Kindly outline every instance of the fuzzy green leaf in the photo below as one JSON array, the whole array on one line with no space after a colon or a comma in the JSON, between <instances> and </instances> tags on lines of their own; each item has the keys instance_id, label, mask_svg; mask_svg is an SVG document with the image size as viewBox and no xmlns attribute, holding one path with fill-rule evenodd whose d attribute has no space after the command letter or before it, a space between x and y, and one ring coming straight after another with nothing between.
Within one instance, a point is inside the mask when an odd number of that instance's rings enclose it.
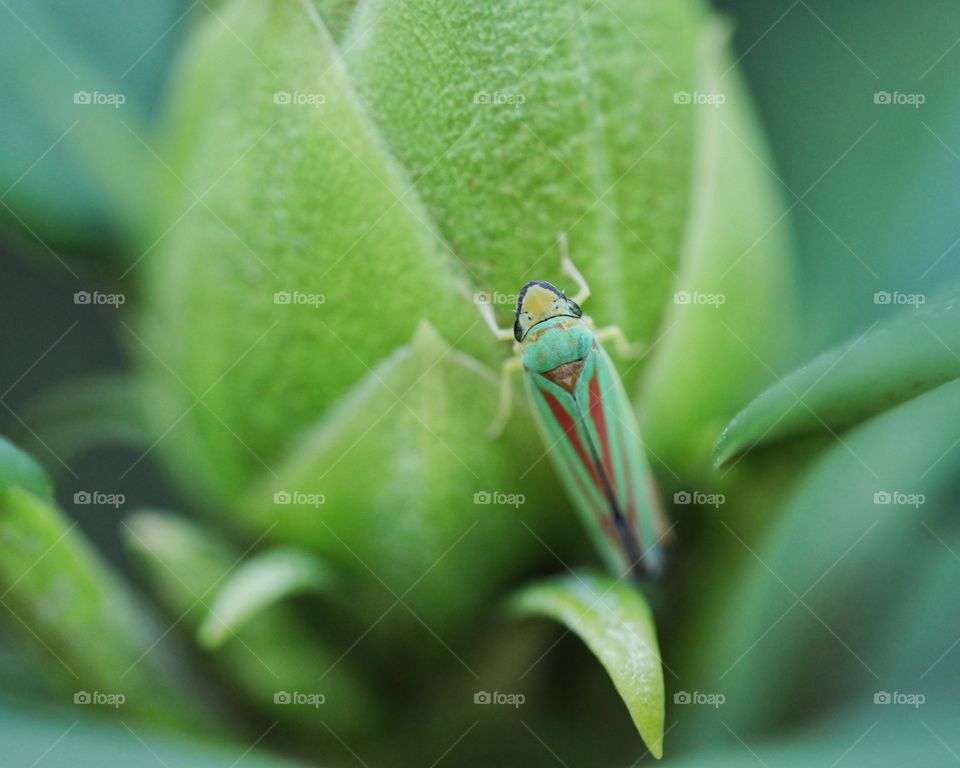
<instances>
[{"instance_id":1,"label":"fuzzy green leaf","mask_svg":"<svg viewBox=\"0 0 960 768\"><path fill-rule=\"evenodd\" d=\"M578 522L550 480L549 468L529 414L520 401L504 436L493 442L485 432L495 414L498 388L494 373L445 343L429 325L423 324L412 341L370 372L340 405L295 447L273 477L253 492L241 516L254 536L270 528L271 539L308 548L371 586L377 600L390 592L388 605L398 595L433 627L468 618L534 556L550 556L531 531L556 547L558 534L542 530L549 520L551 528L578 531Z\"/></svg>"},{"instance_id":2,"label":"fuzzy green leaf","mask_svg":"<svg viewBox=\"0 0 960 768\"><path fill-rule=\"evenodd\" d=\"M252 618L270 606L298 593L327 591L333 585L334 577L324 562L307 552L290 547L270 550L248 558L227 575L210 603L209 612L198 628L197 634L199 642L210 649L220 646Z\"/></svg>"},{"instance_id":3,"label":"fuzzy green leaf","mask_svg":"<svg viewBox=\"0 0 960 768\"><path fill-rule=\"evenodd\" d=\"M646 386L644 435L654 454L675 470L709 471L713 447L722 428L758 389L768 384L793 349L794 300L790 281L789 250L784 211L765 141L750 105L749 96L728 50L729 29L716 19L707 26L700 43L697 96L716 101L689 106L698 115L693 182L694 195L683 244L681 270L673 302L663 323L667 329L658 347Z\"/></svg>"},{"instance_id":4,"label":"fuzzy green leaf","mask_svg":"<svg viewBox=\"0 0 960 768\"><path fill-rule=\"evenodd\" d=\"M814 431L840 431L872 415L960 376L960 300L953 294L919 307L902 311L887 321L875 324L841 345L825 351L763 392L733 419L723 432L716 448L717 463L723 463L750 447Z\"/></svg>"},{"instance_id":5,"label":"fuzzy green leaf","mask_svg":"<svg viewBox=\"0 0 960 768\"><path fill-rule=\"evenodd\" d=\"M641 736L654 756L660 759L663 750L664 708L664 686L662 666L652 614L640 591L633 584L615 581L610 576L581 573L571 575L526 587L511 600L512 607L521 614L542 616L553 619L565 625L582 639L606 669L625 704Z\"/></svg>"},{"instance_id":6,"label":"fuzzy green leaf","mask_svg":"<svg viewBox=\"0 0 960 768\"><path fill-rule=\"evenodd\" d=\"M172 428L161 445L188 489L223 502L238 497L254 478L266 474L304 428L313 423L371 367L410 337L422 317L431 318L450 338L494 354L494 344L457 286L467 275L442 247L404 173L380 141L355 94L335 46L309 2L298 0L232 0L215 17L205 21L183 56L169 116L168 185L158 196L154 231L145 233L144 250L156 243L136 268L147 281L148 307L138 339L130 337L130 345L152 371L151 404L158 435Z\"/></svg>"},{"instance_id":7,"label":"fuzzy green leaf","mask_svg":"<svg viewBox=\"0 0 960 768\"><path fill-rule=\"evenodd\" d=\"M674 279L687 206L694 110L675 104L676 93L692 90L693 49L702 9L698 0L611 0L590 5L568 0L528 0L484 5L438 0L362 0L343 43L348 67L393 153L403 162L444 237L472 274L479 289L508 296L528 279L542 278L570 284L560 273L555 241L557 230L568 230L573 259L590 282L594 296L586 309L602 323L620 323L635 340L650 340ZM509 299L497 306L506 321Z\"/></svg>"}]
</instances>

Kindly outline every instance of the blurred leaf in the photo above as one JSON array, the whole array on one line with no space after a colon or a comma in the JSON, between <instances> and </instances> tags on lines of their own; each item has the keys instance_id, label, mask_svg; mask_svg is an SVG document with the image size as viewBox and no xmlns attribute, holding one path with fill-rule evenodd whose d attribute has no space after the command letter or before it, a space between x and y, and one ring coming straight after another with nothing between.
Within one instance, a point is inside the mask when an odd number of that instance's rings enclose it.
<instances>
[{"instance_id":1,"label":"blurred leaf","mask_svg":"<svg viewBox=\"0 0 960 768\"><path fill-rule=\"evenodd\" d=\"M151 403L158 435L178 424L161 445L187 487L220 503L236 498L282 454L305 427L312 424L374 364L409 339L422 316L432 318L452 342L470 336L491 358L497 348L457 286L464 276L455 261L444 252L402 170L384 149L355 95L331 39L307 3L287 0L268 3L234 0L200 28L182 58L167 123L171 146L166 159L175 174L156 204L155 232L144 236L147 245L160 236L160 244L137 269L147 270L148 306L143 344L130 342L154 373L156 395ZM192 407L201 394L205 406Z\"/></svg>"},{"instance_id":2,"label":"blurred leaf","mask_svg":"<svg viewBox=\"0 0 960 768\"><path fill-rule=\"evenodd\" d=\"M670 467L706 474L715 442L725 423L752 395L771 380L776 370L794 351L793 324L794 306L784 208L777 192L765 141L753 114L748 95L727 49L728 26L715 20L705 28L700 47L697 94L723 103L690 105L697 118L692 204L685 234L674 303L667 312L663 340L658 344L645 392L645 436L654 454Z\"/></svg>"},{"instance_id":3,"label":"blurred leaf","mask_svg":"<svg viewBox=\"0 0 960 768\"><path fill-rule=\"evenodd\" d=\"M225 628L230 637L208 655L230 684L242 691L248 703L266 716L298 729L299 737L323 737L321 721L336 729L355 732L369 728L378 708L352 670L350 664L317 638L288 606L275 604L253 616L235 631ZM193 634L210 611L216 590L242 562L243 556L214 534L187 521L162 513L146 511L133 515L126 526L125 542L163 604L175 619ZM319 707L276 700L276 696L285 692L322 695L326 699Z\"/></svg>"},{"instance_id":4,"label":"blurred leaf","mask_svg":"<svg viewBox=\"0 0 960 768\"><path fill-rule=\"evenodd\" d=\"M942 514L924 525L918 536L912 536L904 543L910 547L910 559L903 577L910 580L901 591L908 595L891 608L888 623L889 631L878 632L872 636L869 648L878 658L877 668L884 670L885 689L924 692L931 703L942 698L951 699L960 682L960 654L955 653L960 630L960 612L955 609L960 599L960 530L955 512L950 503L960 488L960 478L956 479L947 496Z\"/></svg>"},{"instance_id":5,"label":"blurred leaf","mask_svg":"<svg viewBox=\"0 0 960 768\"><path fill-rule=\"evenodd\" d=\"M717 463L723 463L751 446L770 443L791 436L819 430L838 431L937 386L960 376L960 303L954 293L926 305L899 313L891 319L876 324L846 342L821 354L764 391L733 419L721 435L716 451Z\"/></svg>"},{"instance_id":6,"label":"blurred leaf","mask_svg":"<svg viewBox=\"0 0 960 768\"><path fill-rule=\"evenodd\" d=\"M578 2L524 0L503 4L452 3L441 0L363 0L358 6L343 45L349 69L393 153L402 161L452 251L466 264L478 287L503 298L496 302L505 319L512 295L526 279L543 278L566 284L555 248L557 230L568 230L573 260L590 282L594 294L587 310L601 323L619 323L633 339L651 340L674 280L681 235L688 210L693 110L674 105L674 93L691 90L695 39L703 5L697 0L609 0L587 6Z\"/></svg>"},{"instance_id":7,"label":"blurred leaf","mask_svg":"<svg viewBox=\"0 0 960 768\"><path fill-rule=\"evenodd\" d=\"M44 470L31 457L4 438L0 436L0 489L9 487L20 488L41 497L51 497L53 493L52 485Z\"/></svg>"},{"instance_id":8,"label":"blurred leaf","mask_svg":"<svg viewBox=\"0 0 960 768\"><path fill-rule=\"evenodd\" d=\"M30 433L24 434L23 441L38 451L41 447L65 461L92 448L104 445L120 445L144 449L150 444L150 434L143 411L142 393L138 389L136 380L129 375L99 374L65 382L47 390L30 400L23 414L24 421L30 424Z\"/></svg>"},{"instance_id":9,"label":"blurred leaf","mask_svg":"<svg viewBox=\"0 0 960 768\"><path fill-rule=\"evenodd\" d=\"M327 591L333 585L335 578L323 561L307 552L290 547L271 550L252 556L237 566L225 579L213 598L207 615L199 627L197 632L198 642L209 648L219 647L252 618L270 606L298 593Z\"/></svg>"},{"instance_id":10,"label":"blurred leaf","mask_svg":"<svg viewBox=\"0 0 960 768\"><path fill-rule=\"evenodd\" d=\"M188 10L185 2L154 3L147 0L110 0L78 6L47 0L8 0L3 7L4 23L0 29L0 61L6 74L0 86L0 100L8 106L0 131L0 191L3 197L0 219L22 232L41 257L53 259L46 247L68 242L94 248L98 254L110 253L104 242L138 217L138 206L144 199L146 172L153 161L133 133L139 135L159 91L166 66L188 21L181 15ZM84 93L122 96L122 104L77 103L76 96Z\"/></svg>"},{"instance_id":11,"label":"blurred leaf","mask_svg":"<svg viewBox=\"0 0 960 768\"><path fill-rule=\"evenodd\" d=\"M0 544L5 554L0 560L0 603L5 609L5 622L35 653L39 667L62 694L66 705L78 691L98 691L125 695L128 708L166 720L183 720L190 708L181 703L182 692L171 687L169 675L160 672L152 655L147 617L141 613L132 595L75 528L47 499L34 495L27 485L38 486L37 469L33 464L11 482L0 483ZM3 448L7 460L15 449L6 443ZM19 454L14 463L24 463L24 454ZM49 485L42 488L44 497L49 494Z\"/></svg>"},{"instance_id":12,"label":"blurred leaf","mask_svg":"<svg viewBox=\"0 0 960 768\"><path fill-rule=\"evenodd\" d=\"M548 554L536 535L556 548L558 537L551 529L578 529L573 510L561 517L556 511L561 497L551 481L544 453L526 407L516 412L503 436L495 444L485 434L496 412L497 377L474 359L452 349L424 323L409 346L401 348L370 372L339 406L294 448L278 473L253 492L241 516L254 536L269 528L271 538L313 550L370 586L373 600L393 603L397 597L436 628L475 617L476 610L536 556Z\"/></svg>"},{"instance_id":13,"label":"blurred leaf","mask_svg":"<svg viewBox=\"0 0 960 768\"><path fill-rule=\"evenodd\" d=\"M809 768L813 766L829 767L846 765L876 768L899 768L906 765L921 765L925 768L949 768L956 765L956 754L960 747L960 738L954 724L960 716L960 710L954 701L946 700L931 710L929 706L920 711L909 707L865 705L839 712L798 729L771 734L762 739L747 739L746 735L728 727L723 733L723 741L707 748L685 753L672 764L680 768L740 768L753 764L775 768Z\"/></svg>"},{"instance_id":14,"label":"blurred leaf","mask_svg":"<svg viewBox=\"0 0 960 768\"><path fill-rule=\"evenodd\" d=\"M879 290L934 294L939 285L960 280L960 260L956 256L958 234L954 214L960 205L956 152L960 146L960 92L956 87L954 52L940 58L956 42L960 19L960 5L927 0L907 5L891 0L879 4L812 2L791 7L792 1L718 0L721 10L736 16L738 50L751 87L759 102L785 187L803 199L790 214L800 257L797 261L804 353L796 362L840 342L889 314L889 307L873 303L873 294ZM898 91L926 98L920 109L875 103L874 93Z\"/></svg>"},{"instance_id":15,"label":"blurred leaf","mask_svg":"<svg viewBox=\"0 0 960 768\"><path fill-rule=\"evenodd\" d=\"M699 690L721 690L727 698L722 721L744 735L785 718L794 710L822 710L854 694L885 690L897 669L881 667L875 649L878 637L909 630L890 623L900 601L916 601L914 575L924 562L943 553L928 528L953 515L960 455L959 380L943 385L870 420L844 436L818 460L780 510L772 512L772 529L753 547L744 541L739 531L722 521L715 528L714 538L728 537L744 550L745 567L736 583L688 635L699 640L689 649ZM784 664L784 659L807 659L805 664Z\"/></svg>"},{"instance_id":16,"label":"blurred leaf","mask_svg":"<svg viewBox=\"0 0 960 768\"><path fill-rule=\"evenodd\" d=\"M241 760L244 768L291 768L307 765L270 755L246 742L230 744L210 741L193 742L166 732L157 732L155 725L145 729L135 723L109 724L87 717L80 719L73 713L37 712L23 709L21 702L14 702L15 706L4 706L0 711L0 741L4 746L4 756L7 764L20 766L41 765L45 768L75 768L79 766L121 765L127 768L154 768L158 766L189 766L193 768L234 768Z\"/></svg>"},{"instance_id":17,"label":"blurred leaf","mask_svg":"<svg viewBox=\"0 0 960 768\"><path fill-rule=\"evenodd\" d=\"M652 614L636 584L615 581L610 576L581 573L554 579L524 588L511 601L513 608L522 614L544 616L564 624L581 638L604 666L614 683L644 741L654 756L660 759L663 749L664 707L664 687L662 666Z\"/></svg>"}]
</instances>

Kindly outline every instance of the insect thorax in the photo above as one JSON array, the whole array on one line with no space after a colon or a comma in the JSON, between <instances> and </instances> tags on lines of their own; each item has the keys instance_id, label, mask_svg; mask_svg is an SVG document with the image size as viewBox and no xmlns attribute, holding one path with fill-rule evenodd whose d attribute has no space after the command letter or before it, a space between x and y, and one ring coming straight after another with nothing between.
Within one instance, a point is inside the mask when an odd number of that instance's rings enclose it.
<instances>
[{"instance_id":1,"label":"insect thorax","mask_svg":"<svg viewBox=\"0 0 960 768\"><path fill-rule=\"evenodd\" d=\"M529 371L536 373L545 373L568 363L583 359L589 354L594 342L593 334L585 322L581 318L557 317L534 326L521 343L521 357L524 367Z\"/></svg>"}]
</instances>

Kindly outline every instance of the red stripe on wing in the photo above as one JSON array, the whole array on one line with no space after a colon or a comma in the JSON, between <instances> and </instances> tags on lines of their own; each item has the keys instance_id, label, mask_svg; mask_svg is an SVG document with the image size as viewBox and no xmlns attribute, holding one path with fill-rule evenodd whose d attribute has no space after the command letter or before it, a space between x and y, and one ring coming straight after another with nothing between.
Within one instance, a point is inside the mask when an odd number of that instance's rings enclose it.
<instances>
[{"instance_id":1,"label":"red stripe on wing","mask_svg":"<svg viewBox=\"0 0 960 768\"><path fill-rule=\"evenodd\" d=\"M587 454L577 432L575 423L568 412L550 392L543 391L543 395L553 415L573 446L581 462L589 473L596 490L604 496L603 487L596 463ZM613 527L610 516L602 509L595 506L590 500L590 495L577 473L572 473L573 478L577 485L583 498L589 503L600 526L614 547L619 549L619 542L616 532Z\"/></svg>"},{"instance_id":2,"label":"red stripe on wing","mask_svg":"<svg viewBox=\"0 0 960 768\"><path fill-rule=\"evenodd\" d=\"M595 426L603 455L602 459L610 487L615 489L615 476L612 463L609 437L603 404L599 389L598 377L595 373L589 384L589 413ZM623 443L623 429L616 430L621 455L626 463L627 503L627 518L632 526L636 524L636 503L634 492L632 472L627 459L627 447Z\"/></svg>"},{"instance_id":3,"label":"red stripe on wing","mask_svg":"<svg viewBox=\"0 0 960 768\"><path fill-rule=\"evenodd\" d=\"M596 465L586 452L578 434L575 423L568 412L552 393L544 392L544 396L553 415L573 446L581 462L590 474L592 480L598 490L603 491Z\"/></svg>"},{"instance_id":4,"label":"red stripe on wing","mask_svg":"<svg viewBox=\"0 0 960 768\"><path fill-rule=\"evenodd\" d=\"M596 429L602 452L602 463L612 487L614 478L610 453L610 448L603 405L599 391L598 377L595 371L589 383L589 413Z\"/></svg>"}]
</instances>

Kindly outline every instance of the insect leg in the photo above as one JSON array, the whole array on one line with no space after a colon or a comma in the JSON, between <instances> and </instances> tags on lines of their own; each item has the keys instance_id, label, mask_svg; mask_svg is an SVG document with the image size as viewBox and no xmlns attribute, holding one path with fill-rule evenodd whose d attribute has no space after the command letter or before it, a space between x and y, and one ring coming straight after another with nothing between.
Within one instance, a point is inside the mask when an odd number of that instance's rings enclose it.
<instances>
[{"instance_id":1,"label":"insect leg","mask_svg":"<svg viewBox=\"0 0 960 768\"><path fill-rule=\"evenodd\" d=\"M502 328L497 325L495 316L492 306L489 301L483 299L483 294L477 293L472 293L467 285L461 282L457 284L458 292L470 301L477 307L482 318L489 329L497 340L508 341L515 341L514 331L512 327L506 328Z\"/></svg>"},{"instance_id":2,"label":"insect leg","mask_svg":"<svg viewBox=\"0 0 960 768\"><path fill-rule=\"evenodd\" d=\"M519 356L514 356L505 360L501 370L500 393L498 408L495 418L488 428L488 435L493 439L500 435L509 419L512 409L512 398L513 394L512 379L512 374L523 369L522 361Z\"/></svg>"},{"instance_id":3,"label":"insect leg","mask_svg":"<svg viewBox=\"0 0 960 768\"><path fill-rule=\"evenodd\" d=\"M630 342L620 326L615 325L597 329L594 333L595 339L599 342L610 341L614 341L614 346L619 356L629 358L639 358L643 356L646 351L647 347L643 342Z\"/></svg>"},{"instance_id":4,"label":"insect leg","mask_svg":"<svg viewBox=\"0 0 960 768\"><path fill-rule=\"evenodd\" d=\"M569 256L567 237L565 231L558 234L558 240L561 256L561 267L564 273L576 282L578 291L576 295L571 297L573 301L581 306L591 295L590 289L585 279L573 263Z\"/></svg>"},{"instance_id":5,"label":"insect leg","mask_svg":"<svg viewBox=\"0 0 960 768\"><path fill-rule=\"evenodd\" d=\"M491 332L498 340L505 341L515 341L514 330L512 327L502 328L497 325L496 318L491 304L487 301L481 301L474 297L470 297L477 307L483 320Z\"/></svg>"}]
</instances>

